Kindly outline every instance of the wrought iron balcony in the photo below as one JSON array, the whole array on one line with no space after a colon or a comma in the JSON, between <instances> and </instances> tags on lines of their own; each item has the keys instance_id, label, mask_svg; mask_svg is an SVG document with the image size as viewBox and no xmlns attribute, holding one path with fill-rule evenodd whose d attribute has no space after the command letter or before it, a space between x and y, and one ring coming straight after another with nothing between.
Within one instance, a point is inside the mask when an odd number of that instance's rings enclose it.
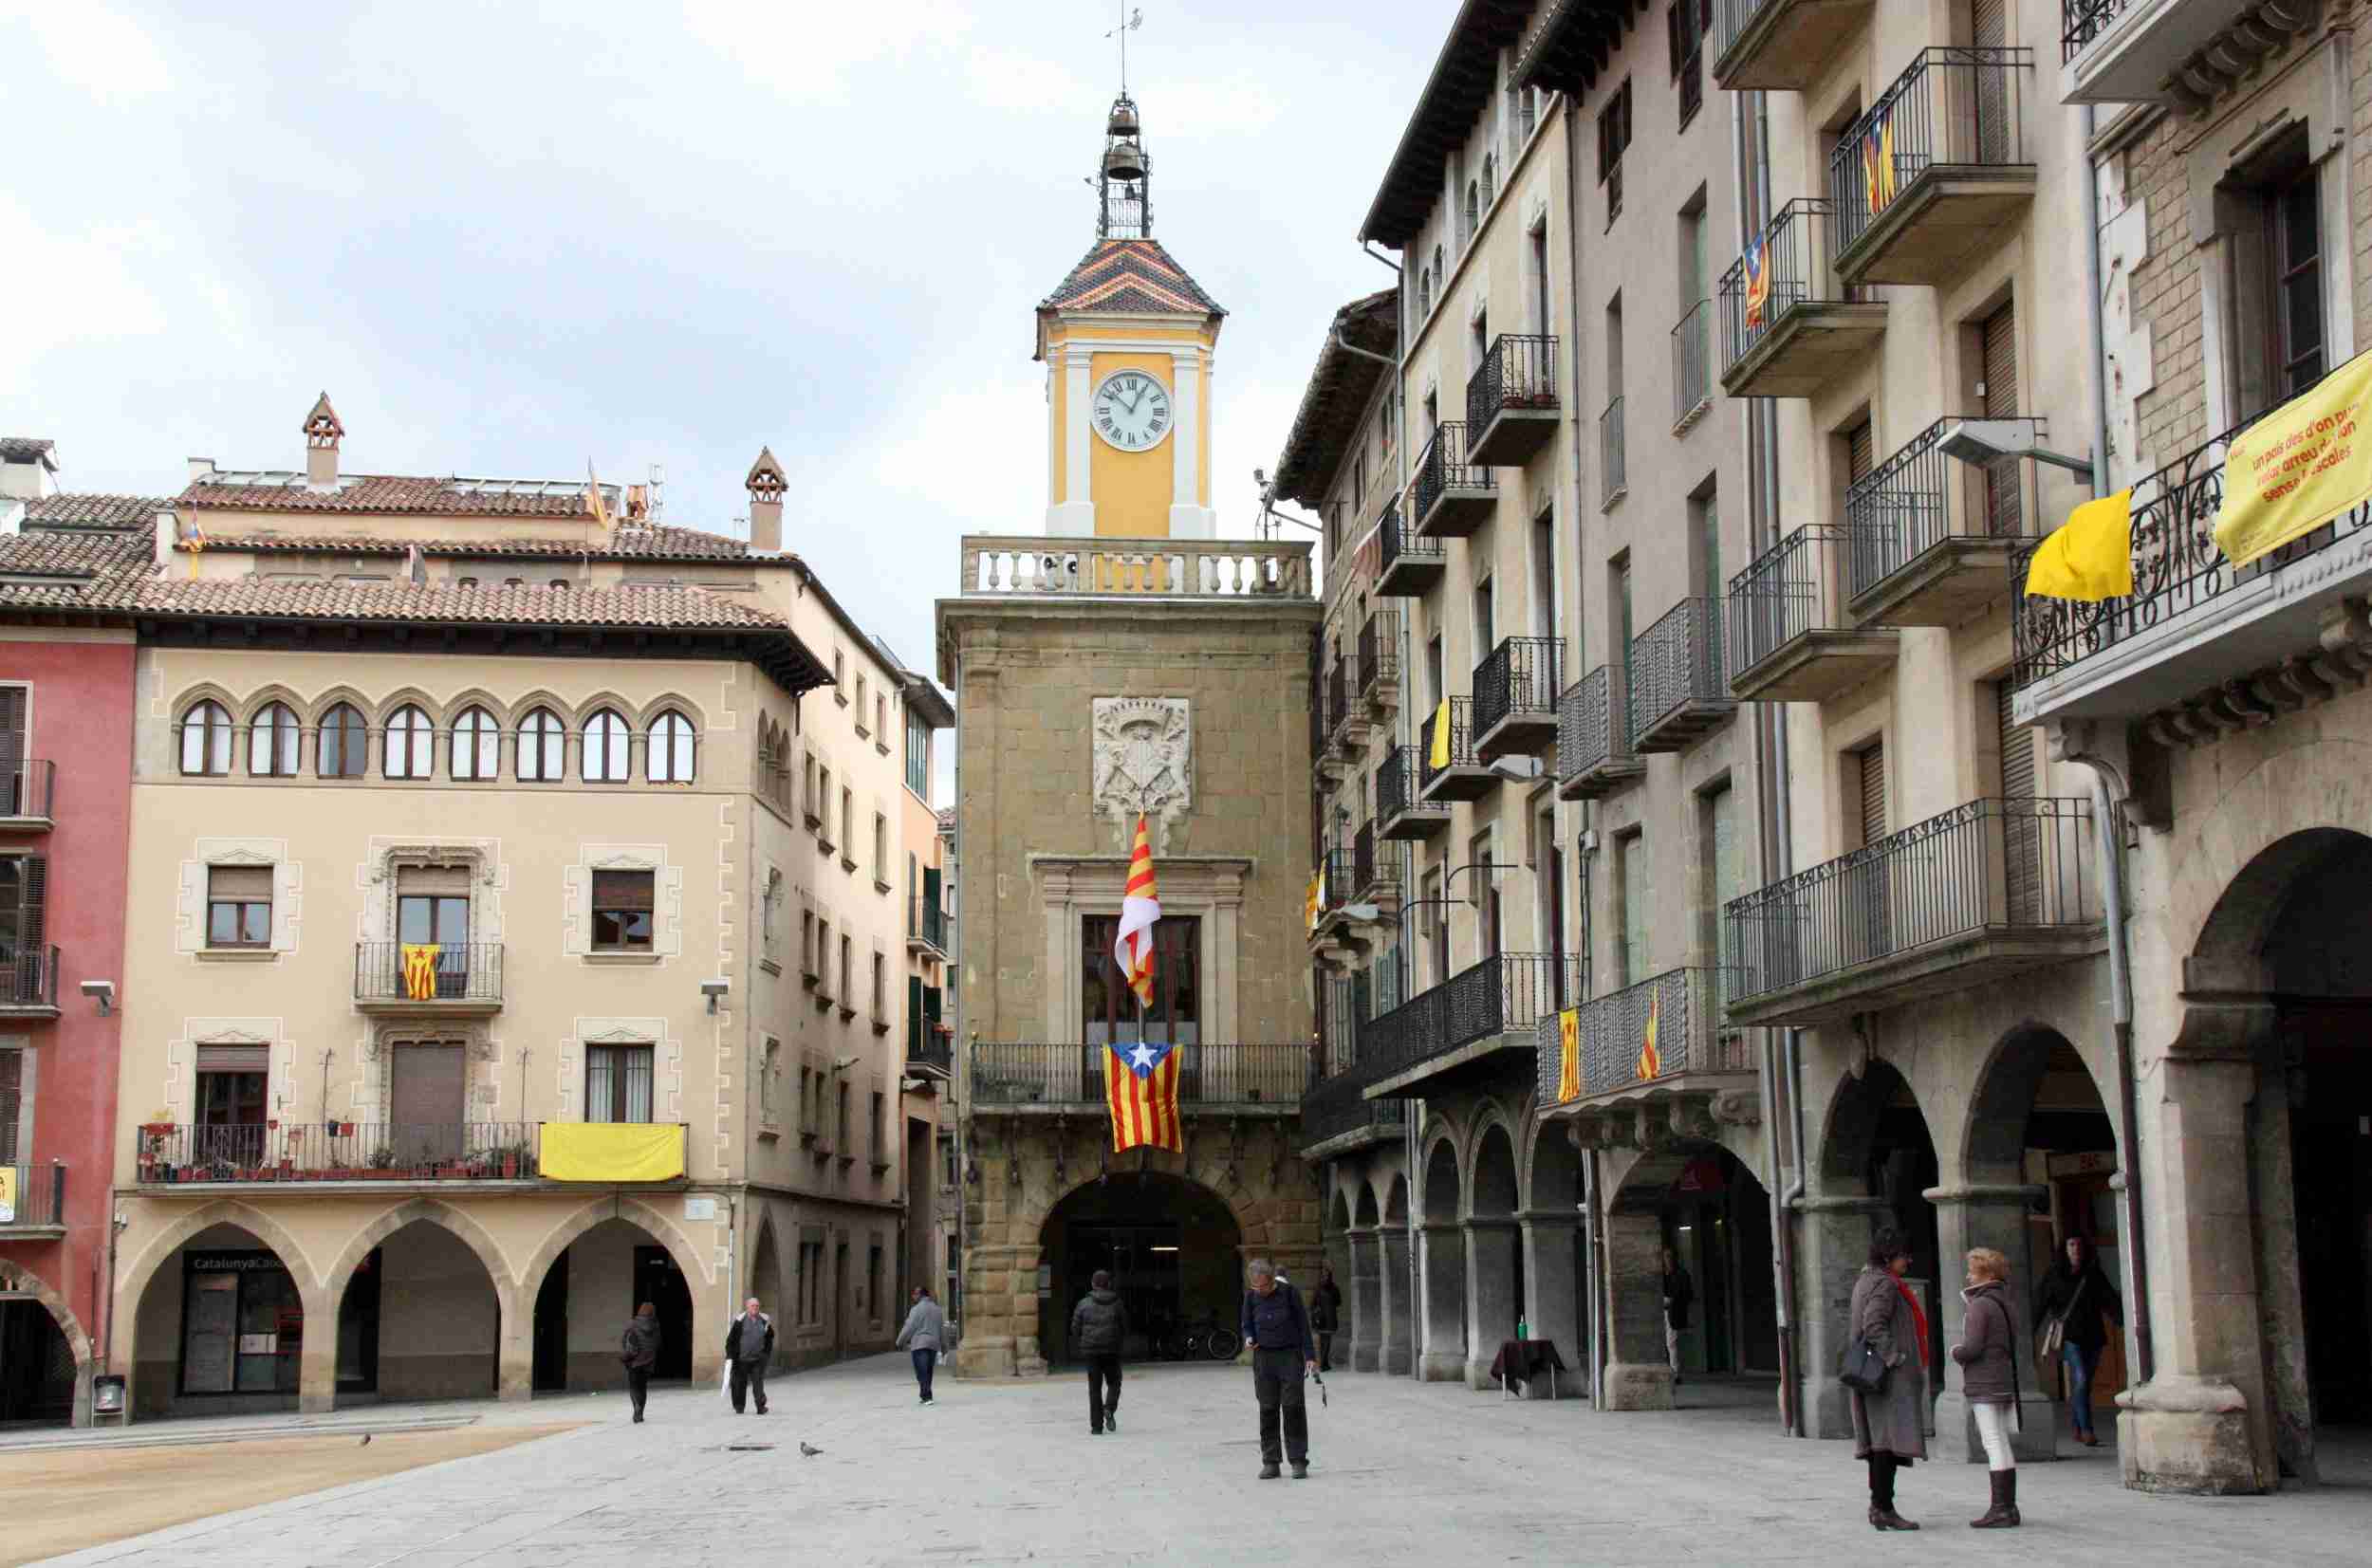
<instances>
[{"instance_id":1,"label":"wrought iron balcony","mask_svg":"<svg viewBox=\"0 0 2372 1568\"><path fill-rule=\"evenodd\" d=\"M1825 702L1894 663L1899 634L1890 629L1859 629L1838 613L1844 564L1841 558L1851 534L1842 528L1807 525L1788 534L1732 580L1729 600L1729 648L1733 661L1729 689L1740 700Z\"/></svg>"},{"instance_id":2,"label":"wrought iron balcony","mask_svg":"<svg viewBox=\"0 0 2372 1568\"><path fill-rule=\"evenodd\" d=\"M1475 755L1486 764L1505 755L1545 757L1557 740L1557 695L1561 681L1563 646L1557 637L1505 637L1474 670L1473 706Z\"/></svg>"},{"instance_id":3,"label":"wrought iron balcony","mask_svg":"<svg viewBox=\"0 0 2372 1568\"><path fill-rule=\"evenodd\" d=\"M1875 8L1875 0L1715 0L1713 73L1716 83L1725 90L1757 89L1801 91L1812 85L1827 64L1850 43Z\"/></svg>"},{"instance_id":4,"label":"wrought iron balcony","mask_svg":"<svg viewBox=\"0 0 2372 1568\"><path fill-rule=\"evenodd\" d=\"M503 944L494 943L441 944L431 947L393 942L356 943L354 1001L365 1012L492 1013L504 1005Z\"/></svg>"},{"instance_id":5,"label":"wrought iron balcony","mask_svg":"<svg viewBox=\"0 0 2372 1568\"><path fill-rule=\"evenodd\" d=\"M2062 102L2097 104L2159 103L2196 116L2209 110L2242 81L2256 75L2268 58L2313 29L2329 8L2301 3L2266 4L2264 0L2062 0Z\"/></svg>"},{"instance_id":6,"label":"wrought iron balcony","mask_svg":"<svg viewBox=\"0 0 2372 1568\"><path fill-rule=\"evenodd\" d=\"M1476 463L1468 453L1465 424L1454 422L1441 425L1417 457L1411 493L1417 533L1431 540L1469 536L1495 515L1497 501L1496 480L1490 467Z\"/></svg>"},{"instance_id":7,"label":"wrought iron balcony","mask_svg":"<svg viewBox=\"0 0 2372 1568\"><path fill-rule=\"evenodd\" d=\"M1468 382L1466 429L1471 433L1468 461L1486 466L1521 467L1553 438L1560 419L1557 370L1559 341L1554 336L1502 334L1491 344Z\"/></svg>"},{"instance_id":8,"label":"wrought iron balcony","mask_svg":"<svg viewBox=\"0 0 2372 1568\"><path fill-rule=\"evenodd\" d=\"M1733 397L1810 397L1840 377L1868 362L1885 330L1887 308L1883 301L1840 283L1830 267L1832 205L1825 199L1804 198L1788 203L1748 246L1745 254L1725 272L1718 293L1723 338L1722 387Z\"/></svg>"},{"instance_id":9,"label":"wrought iron balcony","mask_svg":"<svg viewBox=\"0 0 2372 1568\"><path fill-rule=\"evenodd\" d=\"M1731 718L1735 705L1727 682L1718 606L1709 600L1684 600L1632 641L1628 696L1632 749L1639 754L1681 751Z\"/></svg>"},{"instance_id":10,"label":"wrought iron balcony","mask_svg":"<svg viewBox=\"0 0 2372 1568\"><path fill-rule=\"evenodd\" d=\"M0 950L0 1016L56 1018L60 1012L57 998L60 950L56 944L44 947L18 947Z\"/></svg>"},{"instance_id":11,"label":"wrought iron balcony","mask_svg":"<svg viewBox=\"0 0 2372 1568\"><path fill-rule=\"evenodd\" d=\"M1399 746L1389 748L1379 768L1377 778L1377 816L1381 838L1398 840L1417 840L1429 838L1449 826L1452 812L1447 802L1428 799L1420 791L1422 781L1422 759L1418 747Z\"/></svg>"},{"instance_id":12,"label":"wrought iron balcony","mask_svg":"<svg viewBox=\"0 0 2372 1568\"><path fill-rule=\"evenodd\" d=\"M1103 1043L973 1042L968 1046L971 1100L975 1114L1106 1113L1104 1063L1110 1053ZM1308 1079L1311 1051L1308 1043L1195 1043L1177 1044L1179 1104L1184 1113L1212 1110L1239 1114L1287 1116L1296 1112Z\"/></svg>"},{"instance_id":13,"label":"wrought iron balcony","mask_svg":"<svg viewBox=\"0 0 2372 1568\"><path fill-rule=\"evenodd\" d=\"M1529 1051L1535 1048L1537 1022L1578 1000L1584 987L1580 961L1568 954L1502 953L1485 959L1393 1009L1368 1021L1360 1033L1359 1060L1353 1071L1371 1098L1439 1092L1447 1076L1459 1076L1474 1064L1500 1051Z\"/></svg>"},{"instance_id":14,"label":"wrought iron balcony","mask_svg":"<svg viewBox=\"0 0 2372 1568\"><path fill-rule=\"evenodd\" d=\"M139 1186L241 1183L521 1181L537 1179L541 1123L524 1121L437 1124L351 1122L304 1123L286 1122L227 1126L183 1126L140 1130L135 1161Z\"/></svg>"},{"instance_id":15,"label":"wrought iron balcony","mask_svg":"<svg viewBox=\"0 0 2372 1568\"><path fill-rule=\"evenodd\" d=\"M1405 1101L1399 1098L1366 1099L1356 1078L1341 1074L1323 1079L1304 1096L1301 1107L1300 1153L1305 1159L1313 1161L1337 1157L1372 1146L1399 1142L1405 1135Z\"/></svg>"},{"instance_id":16,"label":"wrought iron balcony","mask_svg":"<svg viewBox=\"0 0 2372 1568\"><path fill-rule=\"evenodd\" d=\"M947 913L942 906L921 895L916 895L910 902L907 946L909 953L945 959L949 956L947 937Z\"/></svg>"},{"instance_id":17,"label":"wrought iron balcony","mask_svg":"<svg viewBox=\"0 0 2372 1568\"><path fill-rule=\"evenodd\" d=\"M1362 624L1356 643L1356 662L1362 677L1361 693L1372 713L1381 719L1397 710L1399 702L1399 618L1395 610L1378 609L1370 612Z\"/></svg>"},{"instance_id":18,"label":"wrought iron balcony","mask_svg":"<svg viewBox=\"0 0 2372 1568\"><path fill-rule=\"evenodd\" d=\"M1645 766L1631 744L1626 697L1626 672L1621 667L1601 666L1566 690L1559 699L1558 795L1565 800L1598 799L1644 774Z\"/></svg>"},{"instance_id":19,"label":"wrought iron balcony","mask_svg":"<svg viewBox=\"0 0 2372 1568\"><path fill-rule=\"evenodd\" d=\"M1423 765L1421 794L1429 802L1472 801L1479 799L1504 781L1480 759L1473 745L1470 697L1449 697L1450 730L1447 745L1440 749L1441 763L1436 766L1436 714L1426 714L1420 727L1418 747Z\"/></svg>"},{"instance_id":20,"label":"wrought iron balcony","mask_svg":"<svg viewBox=\"0 0 2372 1568\"><path fill-rule=\"evenodd\" d=\"M1601 510L1611 507L1627 494L1627 481L1623 397L1617 395L1601 414L1599 423L1601 452Z\"/></svg>"},{"instance_id":21,"label":"wrought iron balcony","mask_svg":"<svg viewBox=\"0 0 2372 1568\"><path fill-rule=\"evenodd\" d=\"M1950 457L1940 449L1944 433L1964 416L1948 416L1930 426L1847 490L1846 502L1848 608L1864 621L1881 626L1961 626L2004 595L2007 566L2036 513L2026 493L2031 462L2009 457L1979 468ZM2029 421L2039 442L2046 433L2040 419Z\"/></svg>"},{"instance_id":22,"label":"wrought iron balcony","mask_svg":"<svg viewBox=\"0 0 2372 1568\"><path fill-rule=\"evenodd\" d=\"M0 1207L0 1240L23 1240L62 1237L65 1227L65 1191L67 1166L55 1162L46 1166L31 1163L1 1167L12 1179L6 1185L11 1195L9 1203Z\"/></svg>"},{"instance_id":23,"label":"wrought iron balcony","mask_svg":"<svg viewBox=\"0 0 2372 1568\"><path fill-rule=\"evenodd\" d=\"M39 832L52 828L55 764L45 760L20 760L13 766L0 770L0 833Z\"/></svg>"},{"instance_id":24,"label":"wrought iron balcony","mask_svg":"<svg viewBox=\"0 0 2372 1568\"><path fill-rule=\"evenodd\" d=\"M1359 826L1353 837L1350 892L1360 902L1397 905L1399 895L1399 860L1388 849L1379 854L1379 836L1377 822L1372 819Z\"/></svg>"},{"instance_id":25,"label":"wrought iron balcony","mask_svg":"<svg viewBox=\"0 0 2372 1568\"><path fill-rule=\"evenodd\" d=\"M942 1029L936 1015L910 1018L905 1057L906 1076L932 1076L943 1079L953 1076L953 1038Z\"/></svg>"},{"instance_id":26,"label":"wrought iron balcony","mask_svg":"<svg viewBox=\"0 0 2372 1568\"><path fill-rule=\"evenodd\" d=\"M2029 48L1930 47L1922 50L1864 115L1844 134L1830 154L1827 184L1836 215L1835 273L1843 281L1937 286L1959 277L1975 259L1998 249L2032 200L2037 175L2021 138L2022 99L2034 65Z\"/></svg>"},{"instance_id":27,"label":"wrought iron balcony","mask_svg":"<svg viewBox=\"0 0 2372 1568\"><path fill-rule=\"evenodd\" d=\"M1727 1014L1733 1024L1807 1025L1976 987L2100 950L2104 940L2090 836L2094 829L2088 802L2068 799L2015 798L1977 800L1735 900L1724 912L1725 960L1738 977Z\"/></svg>"},{"instance_id":28,"label":"wrought iron balcony","mask_svg":"<svg viewBox=\"0 0 2372 1568\"><path fill-rule=\"evenodd\" d=\"M1379 523L1379 570L1376 592L1381 598L1419 598L1438 581L1446 569L1446 550L1439 542L1411 531L1402 517L1398 504L1386 508Z\"/></svg>"},{"instance_id":29,"label":"wrought iron balcony","mask_svg":"<svg viewBox=\"0 0 2372 1568\"><path fill-rule=\"evenodd\" d=\"M1352 698L1356 689L1355 681L1346 660L1338 656L1328 669L1325 684L1326 732L1330 740L1338 736L1352 711Z\"/></svg>"},{"instance_id":30,"label":"wrought iron balcony","mask_svg":"<svg viewBox=\"0 0 2372 1568\"><path fill-rule=\"evenodd\" d=\"M1675 393L1674 432L1686 431L1710 406L1712 386L1711 378L1712 326L1714 311L1714 300L1700 300L1684 314L1670 333Z\"/></svg>"},{"instance_id":31,"label":"wrought iron balcony","mask_svg":"<svg viewBox=\"0 0 2372 1568\"><path fill-rule=\"evenodd\" d=\"M2024 723L2059 718L2145 718L2160 744L2187 744L2259 724L2332 688L2315 667L2343 657L2357 669L2372 633L2349 605L2372 593L2372 504L2358 506L2289 544L2244 566L2234 566L2212 535L2225 483L2224 453L2238 426L2133 485L2133 594L2090 604L2022 595L2033 545L2012 556L2006 583L2015 599L2012 619L2017 717Z\"/></svg>"},{"instance_id":32,"label":"wrought iron balcony","mask_svg":"<svg viewBox=\"0 0 2372 1568\"><path fill-rule=\"evenodd\" d=\"M1552 1015L1540 1022L1538 1036L1538 1103L1549 1115L1733 1090L1750 1081L1756 1066L1752 1050L1739 1031L1723 1024L1723 1006L1737 979L1732 972L1710 967L1686 967L1670 970L1577 1005L1578 1094L1566 1098L1560 1018ZM1651 1019L1654 1031L1654 1052L1648 1050Z\"/></svg>"}]
</instances>

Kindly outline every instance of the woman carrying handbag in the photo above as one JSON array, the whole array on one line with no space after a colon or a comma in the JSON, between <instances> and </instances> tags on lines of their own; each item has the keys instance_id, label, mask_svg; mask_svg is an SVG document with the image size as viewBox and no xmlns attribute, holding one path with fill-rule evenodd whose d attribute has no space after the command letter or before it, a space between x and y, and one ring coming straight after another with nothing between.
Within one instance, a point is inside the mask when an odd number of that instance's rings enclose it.
<instances>
[{"instance_id":1,"label":"woman carrying handbag","mask_svg":"<svg viewBox=\"0 0 2372 1568\"><path fill-rule=\"evenodd\" d=\"M2038 1360L2046 1373L2053 1361L2064 1361L2066 1374L2066 1393L2076 1442L2085 1447L2098 1447L2090 1393L2092 1378L2107 1338L2106 1320L2122 1327L2122 1300L2103 1270L2087 1238L2073 1233L2066 1238L2063 1253L2044 1278L2036 1298L2035 1319L2039 1337Z\"/></svg>"},{"instance_id":2,"label":"woman carrying handbag","mask_svg":"<svg viewBox=\"0 0 2372 1568\"><path fill-rule=\"evenodd\" d=\"M1854 1282L1841 1380L1847 1386L1857 1457L1867 1463L1870 1498L1868 1521L1877 1531L1915 1531L1921 1526L1899 1516L1894 1504L1897 1471L1927 1456L1924 1442L1928 1331L1925 1313L1901 1278L1911 1263L1911 1247L1900 1230L1886 1227L1874 1236L1868 1263Z\"/></svg>"},{"instance_id":3,"label":"woman carrying handbag","mask_svg":"<svg viewBox=\"0 0 2372 1568\"><path fill-rule=\"evenodd\" d=\"M1963 1368L1963 1388L1989 1466L1991 1505L1983 1516L1970 1522L1973 1528L2018 1527L2022 1522L2016 1501L2016 1469L2010 1433L2019 1414L2015 1332L2007 1300L2008 1261L1998 1249L1975 1248L1967 1253L1963 1339L1950 1353Z\"/></svg>"}]
</instances>

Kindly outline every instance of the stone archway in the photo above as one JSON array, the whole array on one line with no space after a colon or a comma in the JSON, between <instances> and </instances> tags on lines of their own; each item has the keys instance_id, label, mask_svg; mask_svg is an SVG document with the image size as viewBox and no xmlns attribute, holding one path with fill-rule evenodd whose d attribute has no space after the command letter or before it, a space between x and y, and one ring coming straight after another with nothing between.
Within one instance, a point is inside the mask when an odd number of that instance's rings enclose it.
<instances>
[{"instance_id":1,"label":"stone archway","mask_svg":"<svg viewBox=\"0 0 2372 1568\"><path fill-rule=\"evenodd\" d=\"M1490 1368L1502 1342L1514 1338L1526 1294L1519 1224L1519 1181L1512 1135L1506 1121L1494 1112L1480 1124L1473 1138L1465 1218L1468 1344L1466 1376L1469 1386L1481 1392L1493 1388Z\"/></svg>"},{"instance_id":2,"label":"stone archway","mask_svg":"<svg viewBox=\"0 0 2372 1568\"><path fill-rule=\"evenodd\" d=\"M1415 1286L1412 1266L1408 1178L1398 1170L1391 1171L1378 1226L1381 1317L1382 1328L1379 1370L1391 1374L1410 1374L1416 1368L1417 1304L1420 1297Z\"/></svg>"},{"instance_id":3,"label":"stone archway","mask_svg":"<svg viewBox=\"0 0 2372 1568\"><path fill-rule=\"evenodd\" d=\"M72 1363L70 1402L67 1416L69 1424L80 1427L89 1423L91 1381L96 1370L92 1342L66 1299L32 1271L13 1260L0 1258L0 1292L28 1299L27 1307L46 1314L54 1345L62 1345Z\"/></svg>"},{"instance_id":4,"label":"stone archway","mask_svg":"<svg viewBox=\"0 0 2372 1568\"><path fill-rule=\"evenodd\" d=\"M475 1219L437 1199L423 1197L397 1206L358 1231L333 1267L325 1293L337 1308L338 1392L400 1401L495 1396L521 1400L530 1396L531 1326L515 1308L518 1294L497 1245Z\"/></svg>"},{"instance_id":5,"label":"stone archway","mask_svg":"<svg viewBox=\"0 0 2372 1568\"><path fill-rule=\"evenodd\" d=\"M114 1312L117 1368L127 1377L127 1407L134 1416L193 1411L221 1414L293 1410L314 1414L333 1409L336 1380L336 1307L301 1246L279 1222L242 1201L222 1198L206 1204L165 1227L120 1276Z\"/></svg>"},{"instance_id":6,"label":"stone archway","mask_svg":"<svg viewBox=\"0 0 2372 1568\"><path fill-rule=\"evenodd\" d=\"M1346 1279L1345 1300L1350 1309L1347 1361L1353 1371L1373 1372L1381 1368L1384 1325L1384 1283L1381 1267L1379 1210L1372 1179L1363 1172L1355 1183L1356 1199L1346 1228L1349 1267Z\"/></svg>"},{"instance_id":7,"label":"stone archway","mask_svg":"<svg viewBox=\"0 0 2372 1568\"><path fill-rule=\"evenodd\" d=\"M1355 1347L1362 1332L1371 1338L1374 1332L1373 1322L1363 1315L1358 1286L1354 1210L1350 1192L1338 1183L1333 1190L1322 1237L1322 1263L1334 1281L1341 1297L1335 1327L1321 1349L1327 1363L1349 1366L1355 1363ZM1372 1200L1365 1197L1366 1184L1362 1176L1354 1181L1363 1206L1372 1213ZM1372 1247L1372 1226L1364 1238Z\"/></svg>"},{"instance_id":8,"label":"stone archway","mask_svg":"<svg viewBox=\"0 0 2372 1568\"><path fill-rule=\"evenodd\" d=\"M792 1316L781 1268L780 1256L771 1214L761 1217L745 1279L739 1286L736 1301L757 1296L777 1325L774 1354L769 1363L769 1371L785 1366L792 1354Z\"/></svg>"},{"instance_id":9,"label":"stone archway","mask_svg":"<svg viewBox=\"0 0 2372 1568\"><path fill-rule=\"evenodd\" d=\"M1526 1294L1524 1305L1529 1337L1552 1342L1571 1374L1556 1381L1556 1392L1575 1398L1588 1393L1587 1296L1589 1274L1584 1253L1584 1230L1580 1222L1584 1200L1579 1151L1566 1123L1533 1121L1523 1208L1519 1213ZM1527 1396L1543 1396L1551 1391L1545 1381L1527 1384Z\"/></svg>"},{"instance_id":10,"label":"stone archway","mask_svg":"<svg viewBox=\"0 0 2372 1568\"><path fill-rule=\"evenodd\" d=\"M1131 1334L1122 1355L1140 1359L1152 1356L1171 1329L1201 1322L1232 1327L1251 1245L1234 1210L1215 1190L1178 1174L1149 1171L1080 1183L1055 1203L1041 1225L1038 1250L1042 1263L1038 1342L1049 1363L1068 1359L1068 1324L1073 1306L1087 1294L1095 1272L1107 1272L1128 1311ZM1302 1270L1280 1263L1289 1276ZM1314 1283L1314 1269L1300 1283Z\"/></svg>"},{"instance_id":11,"label":"stone archway","mask_svg":"<svg viewBox=\"0 0 2372 1568\"><path fill-rule=\"evenodd\" d=\"M528 1368L541 1358L557 1369L559 1385L570 1391L624 1387L616 1343L639 1295L662 1309L661 1375L688 1376L693 1383L717 1380L722 1371L723 1312L714 1273L673 1221L640 1199L620 1194L590 1201L570 1211L548 1230L518 1278L515 1300L537 1302L537 1311L521 1326L529 1337ZM570 1260L558 1311L544 1309L565 1253ZM647 1264L662 1264L657 1283L643 1282L636 1273ZM534 1336L562 1335L564 1344L536 1346ZM686 1298L678 1303L658 1299L678 1287Z\"/></svg>"},{"instance_id":12,"label":"stone archway","mask_svg":"<svg viewBox=\"0 0 2372 1568\"><path fill-rule=\"evenodd\" d=\"M1421 1330L1416 1375L1426 1381L1462 1381L1467 1377L1469 1307L1458 1148L1445 1127L1429 1141L1423 1168L1421 1242Z\"/></svg>"}]
</instances>

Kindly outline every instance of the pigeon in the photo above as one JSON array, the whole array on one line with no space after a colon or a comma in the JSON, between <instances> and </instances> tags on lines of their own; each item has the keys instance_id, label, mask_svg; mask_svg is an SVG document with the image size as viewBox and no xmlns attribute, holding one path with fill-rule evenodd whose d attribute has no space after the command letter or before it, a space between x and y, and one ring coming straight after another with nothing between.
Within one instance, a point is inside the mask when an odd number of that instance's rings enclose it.
<instances>
[{"instance_id":1,"label":"pigeon","mask_svg":"<svg viewBox=\"0 0 2372 1568\"><path fill-rule=\"evenodd\" d=\"M825 1451L820 1448L809 1445L802 1440L797 1447L802 1457L814 1457Z\"/></svg>"},{"instance_id":2,"label":"pigeon","mask_svg":"<svg viewBox=\"0 0 2372 1568\"><path fill-rule=\"evenodd\" d=\"M372 1441L372 1434L366 1432L362 1435L359 1446L366 1446Z\"/></svg>"}]
</instances>

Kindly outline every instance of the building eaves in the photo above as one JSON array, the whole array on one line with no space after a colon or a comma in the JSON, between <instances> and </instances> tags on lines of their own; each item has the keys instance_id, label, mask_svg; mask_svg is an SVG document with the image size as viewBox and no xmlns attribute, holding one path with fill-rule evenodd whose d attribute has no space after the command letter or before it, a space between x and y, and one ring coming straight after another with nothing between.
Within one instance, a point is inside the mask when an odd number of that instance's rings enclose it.
<instances>
[{"instance_id":1,"label":"building eaves","mask_svg":"<svg viewBox=\"0 0 2372 1568\"><path fill-rule=\"evenodd\" d=\"M1520 87L1577 95L1592 86L1621 46L1622 32L1645 8L1635 0L1547 0L1538 25L1513 65L1513 81Z\"/></svg>"},{"instance_id":2,"label":"building eaves","mask_svg":"<svg viewBox=\"0 0 2372 1568\"><path fill-rule=\"evenodd\" d=\"M1320 504L1352 442L1358 438L1361 421L1379 383L1392 373L1392 366L1365 357L1369 353L1393 358L1397 348L1398 290L1387 288L1345 305L1331 319L1323 347L1306 388L1273 476L1278 495L1313 508ZM1345 351L1345 342L1366 354Z\"/></svg>"},{"instance_id":3,"label":"building eaves","mask_svg":"<svg viewBox=\"0 0 2372 1568\"><path fill-rule=\"evenodd\" d=\"M785 564L783 558L751 550L745 540L706 531L661 526L621 525L602 540L509 538L411 540L379 535L204 533L204 548L263 554L329 554L400 557L416 546L426 558L467 560L539 559L556 560L716 562L772 566ZM176 548L187 548L187 541L176 541Z\"/></svg>"},{"instance_id":4,"label":"building eaves","mask_svg":"<svg viewBox=\"0 0 2372 1568\"><path fill-rule=\"evenodd\" d=\"M1441 197L1446 159L1466 142L1495 91L1499 50L1521 40L1537 0L1464 0L1361 229L1359 238L1404 251Z\"/></svg>"}]
</instances>

